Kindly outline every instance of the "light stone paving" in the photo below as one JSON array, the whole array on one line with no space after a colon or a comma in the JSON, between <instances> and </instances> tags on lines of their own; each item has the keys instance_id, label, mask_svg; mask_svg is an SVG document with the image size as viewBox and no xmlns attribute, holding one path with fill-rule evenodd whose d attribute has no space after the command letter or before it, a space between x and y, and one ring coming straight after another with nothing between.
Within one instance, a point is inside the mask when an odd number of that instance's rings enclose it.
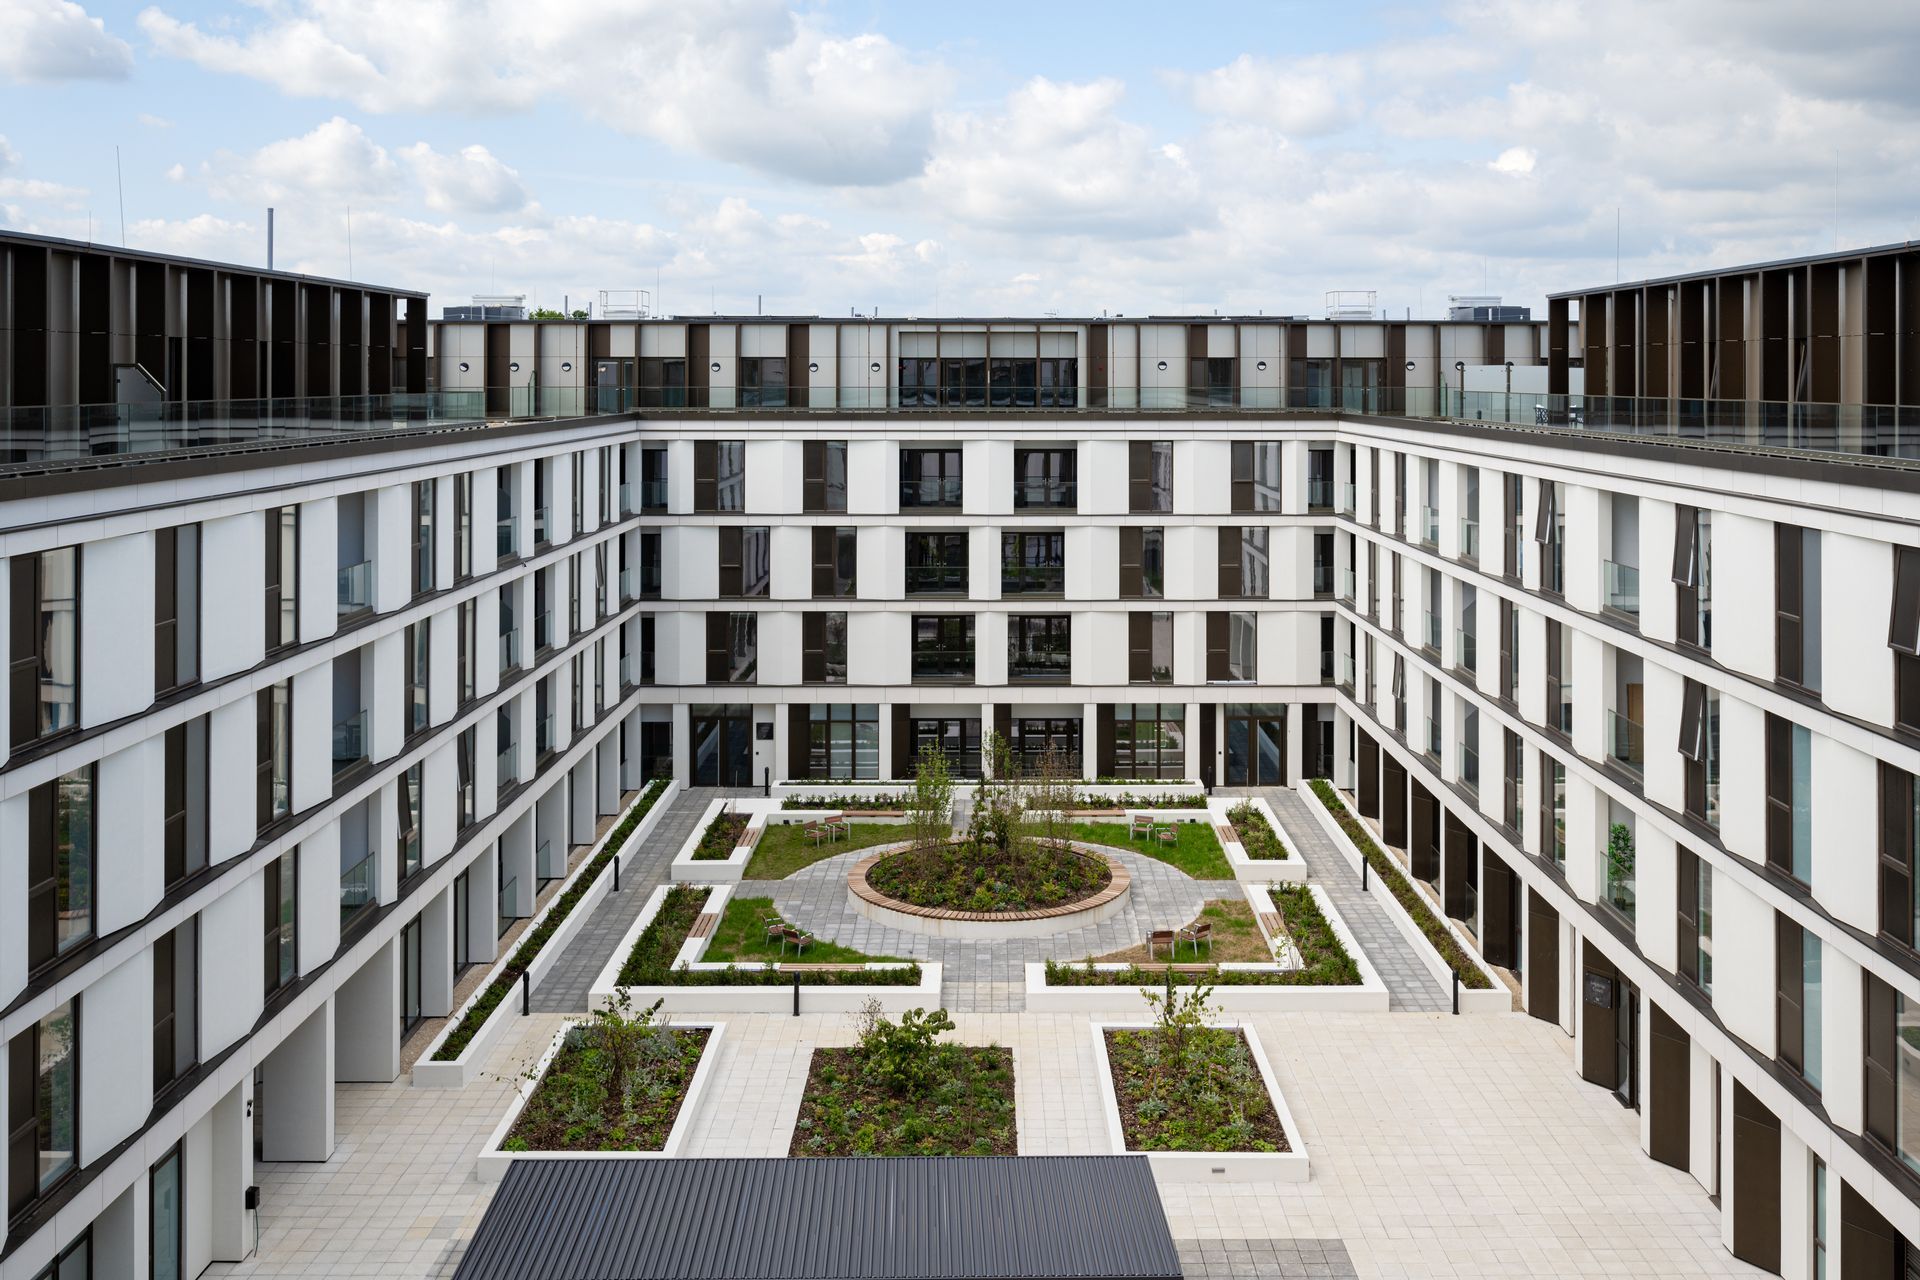
<instances>
[{"instance_id":1,"label":"light stone paving","mask_svg":"<svg viewBox=\"0 0 1920 1280\"><path fill-rule=\"evenodd\" d=\"M1188 1276L1758 1276L1720 1247L1718 1211L1688 1175L1652 1162L1637 1148L1637 1115L1576 1078L1571 1041L1552 1026L1523 1016L1462 1018L1395 1005L1399 1012L1258 1014L1245 1019L1257 1029L1314 1165L1307 1184L1162 1185L1162 1200ZM502 1036L480 1081L461 1090L414 1089L407 1083L337 1087L335 1156L324 1164L262 1164L261 1249L250 1261L209 1271L234 1276L451 1276L493 1190L473 1179L473 1159L502 1114L519 1075L531 1066L567 1015L537 1010ZM948 965L947 1000L963 1042L1004 1044L1014 1049L1020 1150L1029 1154L1101 1153L1110 1146L1087 1016L1022 1012L1017 955L1074 957L1135 942L1148 921L1176 923L1230 887L1195 882L1135 854L1136 874L1154 885L1125 928L1117 921L1050 940L980 945L896 934L844 911L844 871L817 863L814 875L741 891L771 890L785 912L820 933L871 951L939 957ZM851 1016L729 1015L710 1089L689 1121L688 1155L780 1155L788 1149L813 1048L852 1042ZM618 912L634 910L679 843L663 831L645 884L637 864L603 927L582 933L571 967L598 970L617 936ZM1288 793L1266 793L1318 881L1329 886L1345 868L1283 804ZM1378 968L1390 944L1406 945L1383 915L1374 920L1335 897ZM697 812L714 793L696 792L678 802ZM1373 925L1392 934L1376 949Z\"/></svg>"}]
</instances>

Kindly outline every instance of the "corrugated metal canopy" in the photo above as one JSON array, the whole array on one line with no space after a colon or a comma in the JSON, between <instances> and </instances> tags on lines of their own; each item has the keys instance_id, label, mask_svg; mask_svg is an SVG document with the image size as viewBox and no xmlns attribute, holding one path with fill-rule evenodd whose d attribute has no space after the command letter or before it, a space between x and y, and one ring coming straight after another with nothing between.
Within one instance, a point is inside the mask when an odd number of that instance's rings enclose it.
<instances>
[{"instance_id":1,"label":"corrugated metal canopy","mask_svg":"<svg viewBox=\"0 0 1920 1280\"><path fill-rule=\"evenodd\" d=\"M456 1280L1119 1280L1179 1280L1180 1267L1147 1160L1141 1156L1036 1156L1030 1157L515 1160L456 1271Z\"/></svg>"}]
</instances>

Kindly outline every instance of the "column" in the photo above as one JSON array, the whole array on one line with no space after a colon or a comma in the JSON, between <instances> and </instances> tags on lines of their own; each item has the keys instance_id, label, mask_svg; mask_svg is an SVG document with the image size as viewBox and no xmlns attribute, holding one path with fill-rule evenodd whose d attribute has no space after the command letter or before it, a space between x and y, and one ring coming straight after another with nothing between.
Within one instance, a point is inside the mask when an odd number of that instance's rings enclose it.
<instances>
[{"instance_id":1,"label":"column","mask_svg":"<svg viewBox=\"0 0 1920 1280\"><path fill-rule=\"evenodd\" d=\"M343 983L332 1000L334 1051L332 1057L336 1078L343 1081L391 1083L400 1073L399 950L397 937L375 951L355 974ZM423 966L427 940L422 937ZM269 1093L269 1103L276 1101Z\"/></svg>"},{"instance_id":2,"label":"column","mask_svg":"<svg viewBox=\"0 0 1920 1280\"><path fill-rule=\"evenodd\" d=\"M268 1161L326 1161L334 1147L334 1096L335 1040L334 1005L330 999L278 1045L261 1063L261 1093L255 1104L260 1108L262 1158Z\"/></svg>"}]
</instances>

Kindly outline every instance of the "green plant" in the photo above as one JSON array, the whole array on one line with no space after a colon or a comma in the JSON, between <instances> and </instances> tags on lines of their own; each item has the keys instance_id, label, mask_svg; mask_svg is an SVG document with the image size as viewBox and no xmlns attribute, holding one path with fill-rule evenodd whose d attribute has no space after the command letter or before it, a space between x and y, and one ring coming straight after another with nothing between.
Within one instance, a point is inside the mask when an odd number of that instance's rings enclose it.
<instances>
[{"instance_id":1,"label":"green plant","mask_svg":"<svg viewBox=\"0 0 1920 1280\"><path fill-rule=\"evenodd\" d=\"M779 918L773 900L767 897L743 897L737 895L729 898L720 921L715 927L702 959L711 962L770 962L794 957L792 950L766 938L768 921ZM815 940L800 958L809 963L862 963L893 958L871 956L829 941Z\"/></svg>"},{"instance_id":2,"label":"green plant","mask_svg":"<svg viewBox=\"0 0 1920 1280\"><path fill-rule=\"evenodd\" d=\"M1004 855L1009 852L1025 824L1025 800L1021 789L1012 778L1012 756L1006 740L994 730L987 735L987 753L992 765L989 777L982 779L970 823L969 843L977 847L994 846Z\"/></svg>"},{"instance_id":3,"label":"green plant","mask_svg":"<svg viewBox=\"0 0 1920 1280\"><path fill-rule=\"evenodd\" d=\"M1347 951L1305 885L1277 885L1268 891L1302 962L1299 969L1210 969L1200 972L1149 969L1134 964L1122 969L1096 969L1091 960L1080 966L1047 961L1045 975L1048 986L1143 986L1168 983L1243 986L1341 986L1361 983L1359 965Z\"/></svg>"},{"instance_id":4,"label":"green plant","mask_svg":"<svg viewBox=\"0 0 1920 1280\"><path fill-rule=\"evenodd\" d=\"M670 980L677 955L709 896L709 889L677 883L669 889L656 915L636 940L618 975L617 986L657 985Z\"/></svg>"},{"instance_id":5,"label":"green plant","mask_svg":"<svg viewBox=\"0 0 1920 1280\"><path fill-rule=\"evenodd\" d=\"M587 1021L569 1028L555 1057L537 1082L502 1148L517 1151L540 1150L602 1151L657 1150L664 1146L709 1035L705 1028L677 1030L658 1021L659 1002L638 1011L623 992L609 1006L594 1011Z\"/></svg>"},{"instance_id":6,"label":"green plant","mask_svg":"<svg viewBox=\"0 0 1920 1280\"><path fill-rule=\"evenodd\" d=\"M1070 812L1078 801L1071 762L1054 748L1050 747L1041 754L1029 779L1024 785L1023 803L1046 842L1056 846L1064 845L1071 827Z\"/></svg>"},{"instance_id":7,"label":"green plant","mask_svg":"<svg viewBox=\"0 0 1920 1280\"><path fill-rule=\"evenodd\" d=\"M1242 1032L1208 1025L1212 987L1203 983L1180 991L1169 970L1160 990L1142 989L1155 1012L1155 1025L1142 1031L1106 1031L1109 1066L1128 1147L1135 1150L1288 1151L1289 1143Z\"/></svg>"},{"instance_id":8,"label":"green plant","mask_svg":"<svg viewBox=\"0 0 1920 1280\"><path fill-rule=\"evenodd\" d=\"M922 746L917 763L914 789L907 803L907 825L915 845L928 845L945 840L951 835L952 815L952 779L945 754L929 743Z\"/></svg>"},{"instance_id":9,"label":"green plant","mask_svg":"<svg viewBox=\"0 0 1920 1280\"><path fill-rule=\"evenodd\" d=\"M870 970L812 970L796 973L779 970L770 959L765 965L747 964L715 969L676 968L674 963L710 892L706 888L677 884L669 890L658 912L634 943L617 977L618 986L787 986L797 980L807 986L871 986L914 985L920 981L921 971L917 963ZM735 919L731 906L714 938L717 943L728 919Z\"/></svg>"},{"instance_id":10,"label":"green plant","mask_svg":"<svg viewBox=\"0 0 1920 1280\"><path fill-rule=\"evenodd\" d=\"M747 817L724 807L709 823L696 846L693 856L694 860L724 860L732 855L748 823Z\"/></svg>"},{"instance_id":11,"label":"green plant","mask_svg":"<svg viewBox=\"0 0 1920 1280\"><path fill-rule=\"evenodd\" d=\"M1059 845L1022 840L1007 849L995 843L943 842L884 855L867 873L868 883L881 893L914 906L988 912L1032 910L1059 906L1091 897L1111 882L1112 872L1106 861Z\"/></svg>"},{"instance_id":12,"label":"green plant","mask_svg":"<svg viewBox=\"0 0 1920 1280\"><path fill-rule=\"evenodd\" d=\"M1082 842L1114 846L1171 865L1197 880L1233 880L1233 871L1211 823L1201 821L1173 823L1175 842L1169 847L1156 840L1144 843L1133 837L1129 824L1119 821L1088 822L1080 821L1071 828L1073 838Z\"/></svg>"},{"instance_id":13,"label":"green plant","mask_svg":"<svg viewBox=\"0 0 1920 1280\"><path fill-rule=\"evenodd\" d=\"M1626 824L1617 822L1610 825L1607 852L1610 883L1630 883L1634 880L1635 868L1635 844L1632 831Z\"/></svg>"},{"instance_id":14,"label":"green plant","mask_svg":"<svg viewBox=\"0 0 1920 1280\"><path fill-rule=\"evenodd\" d=\"M1227 818L1249 858L1256 860L1280 860L1288 857L1288 850L1259 808L1246 800L1227 811Z\"/></svg>"},{"instance_id":15,"label":"green plant","mask_svg":"<svg viewBox=\"0 0 1920 1280\"><path fill-rule=\"evenodd\" d=\"M935 1077L938 1061L936 1039L941 1033L953 1030L955 1025L945 1009L906 1011L897 1023L882 1014L878 1000L869 1000L861 1011L857 1045L863 1069L869 1078L898 1096L920 1096Z\"/></svg>"},{"instance_id":16,"label":"green plant","mask_svg":"<svg viewBox=\"0 0 1920 1280\"><path fill-rule=\"evenodd\" d=\"M1365 827L1345 806L1326 778L1309 779L1310 789L1342 831L1355 846L1446 964L1458 974L1462 985L1470 989L1490 989L1493 982L1459 944L1452 932L1434 913L1407 879L1393 859L1378 847Z\"/></svg>"},{"instance_id":17,"label":"green plant","mask_svg":"<svg viewBox=\"0 0 1920 1280\"><path fill-rule=\"evenodd\" d=\"M540 922L525 934L506 966L490 982L433 1054L433 1061L455 1061L499 1005L506 999L525 971L639 824L671 784L670 778L652 780L619 823L608 833L599 853L552 903Z\"/></svg>"}]
</instances>

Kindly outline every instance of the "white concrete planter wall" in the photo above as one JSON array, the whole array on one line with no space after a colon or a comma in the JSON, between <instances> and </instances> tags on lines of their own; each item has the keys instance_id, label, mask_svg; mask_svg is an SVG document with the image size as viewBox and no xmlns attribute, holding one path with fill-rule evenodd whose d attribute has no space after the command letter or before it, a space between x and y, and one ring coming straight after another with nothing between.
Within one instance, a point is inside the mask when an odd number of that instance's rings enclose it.
<instances>
[{"instance_id":1,"label":"white concrete planter wall","mask_svg":"<svg viewBox=\"0 0 1920 1280\"><path fill-rule=\"evenodd\" d=\"M424 1050L412 1070L412 1083L419 1087L463 1087L476 1078L489 1052L512 1018L519 1016L518 997L513 994L499 1004L456 1059L436 1062L432 1057L492 984L517 949L518 943L498 956L488 972ZM532 986L537 988L600 902L612 889L613 875L605 872L580 898L566 921L555 931L528 969ZM623 872L645 846L682 788L676 779L669 784L620 847L615 857ZM602 846L597 844L540 912L536 913L522 937L539 927L578 877L585 873Z\"/></svg>"},{"instance_id":2,"label":"white concrete planter wall","mask_svg":"<svg viewBox=\"0 0 1920 1280\"><path fill-rule=\"evenodd\" d=\"M713 1076L726 1023L705 1021L670 1024L677 1030L708 1029L709 1035L675 1120L661 1150L644 1152L613 1151L577 1152L508 1152L500 1149L525 1106L560 1050L569 1029L582 1024L575 1020L555 1034L536 1066L530 1079L523 1081L507 1111L481 1148L476 1160L476 1176L482 1183L496 1183L504 1178L509 1165L516 1160L553 1161L616 1159L661 1159L679 1155L693 1127L705 1092Z\"/></svg>"},{"instance_id":3,"label":"white concrete planter wall","mask_svg":"<svg viewBox=\"0 0 1920 1280\"><path fill-rule=\"evenodd\" d=\"M1253 797L1245 800L1266 818L1287 853L1284 859L1251 859L1239 840L1222 837L1222 843L1236 880L1243 885L1306 882L1308 869L1295 844L1271 807L1263 798ZM1240 798L1215 797L1209 799L1207 815L1217 828L1231 832L1229 812L1243 802Z\"/></svg>"},{"instance_id":4,"label":"white concrete planter wall","mask_svg":"<svg viewBox=\"0 0 1920 1280\"><path fill-rule=\"evenodd\" d=\"M1305 1011L1384 1012L1390 1007L1388 989L1321 887L1314 885L1308 887L1318 907L1360 971L1361 983L1352 985L1215 985L1210 1000L1224 1013ZM1138 1016L1150 1014L1151 1006L1142 987L1122 985L1048 986L1044 961L1025 964L1026 1007L1029 1012L1110 1012ZM1273 909L1264 884L1243 887L1256 916ZM1251 962L1222 962L1222 971L1279 971L1283 965ZM1123 964L1096 964L1095 969L1118 971L1129 967Z\"/></svg>"},{"instance_id":5,"label":"white concrete planter wall","mask_svg":"<svg viewBox=\"0 0 1920 1280\"><path fill-rule=\"evenodd\" d=\"M1106 1030L1140 1030L1149 1027L1145 1022L1092 1022L1096 1071L1101 1089L1111 1152L1118 1154L1145 1154L1158 1182L1306 1182L1309 1177L1309 1162L1302 1133L1287 1106L1257 1034L1251 1026L1228 1022L1209 1025L1241 1031L1292 1150L1285 1152L1139 1152L1126 1146L1105 1037Z\"/></svg>"},{"instance_id":6,"label":"white concrete planter wall","mask_svg":"<svg viewBox=\"0 0 1920 1280\"><path fill-rule=\"evenodd\" d=\"M748 846L737 847L727 859L698 860L693 856L702 837L716 816L729 806L739 812L748 812L746 806L737 800L717 799L710 803L697 822L693 831L671 863L669 876L673 881L692 883L734 883L742 879L753 849ZM760 815L749 813L749 825Z\"/></svg>"},{"instance_id":7,"label":"white concrete planter wall","mask_svg":"<svg viewBox=\"0 0 1920 1280\"><path fill-rule=\"evenodd\" d=\"M875 781L813 781L791 780L773 784L772 795L777 801L790 797L867 796L905 799L913 789L912 782L903 780ZM1203 786L1195 781L1179 782L1148 782L1115 784L1084 783L1074 786L1078 794L1089 798L1128 795L1143 797L1179 797L1205 794ZM957 794L980 786L976 780L953 779L952 786Z\"/></svg>"},{"instance_id":8,"label":"white concrete planter wall","mask_svg":"<svg viewBox=\"0 0 1920 1280\"><path fill-rule=\"evenodd\" d=\"M659 999L666 1014L732 1013L791 1014L794 1001L792 985L723 986L719 985L653 985L619 988L618 975L636 941L658 914L671 886L657 886L589 990L589 1008L610 1007L623 989L635 1008L644 1008ZM800 1006L803 1012L856 1013L868 999L878 1000L885 1012L895 1017L909 1009L938 1007L941 1002L942 965L922 961L920 982L912 985L801 985ZM757 968L762 966L704 962L702 958L712 937L689 937L675 958L676 967L714 970L733 967ZM701 913L721 916L736 887L731 885L713 886ZM869 969L898 968L900 962L871 962Z\"/></svg>"},{"instance_id":9,"label":"white concrete planter wall","mask_svg":"<svg viewBox=\"0 0 1920 1280\"><path fill-rule=\"evenodd\" d=\"M1369 875L1369 893L1377 900L1435 980L1450 991L1453 972L1380 877ZM1486 976L1492 986L1484 989L1459 988L1460 1009L1463 1014L1507 1014L1513 1011L1511 990L1486 968L1476 949L1442 913L1435 912L1470 962ZM1357 875L1365 858L1308 786L1302 783L1297 787L1303 801L1324 832L1349 863ZM1335 799L1348 813L1352 812L1336 788Z\"/></svg>"}]
</instances>

